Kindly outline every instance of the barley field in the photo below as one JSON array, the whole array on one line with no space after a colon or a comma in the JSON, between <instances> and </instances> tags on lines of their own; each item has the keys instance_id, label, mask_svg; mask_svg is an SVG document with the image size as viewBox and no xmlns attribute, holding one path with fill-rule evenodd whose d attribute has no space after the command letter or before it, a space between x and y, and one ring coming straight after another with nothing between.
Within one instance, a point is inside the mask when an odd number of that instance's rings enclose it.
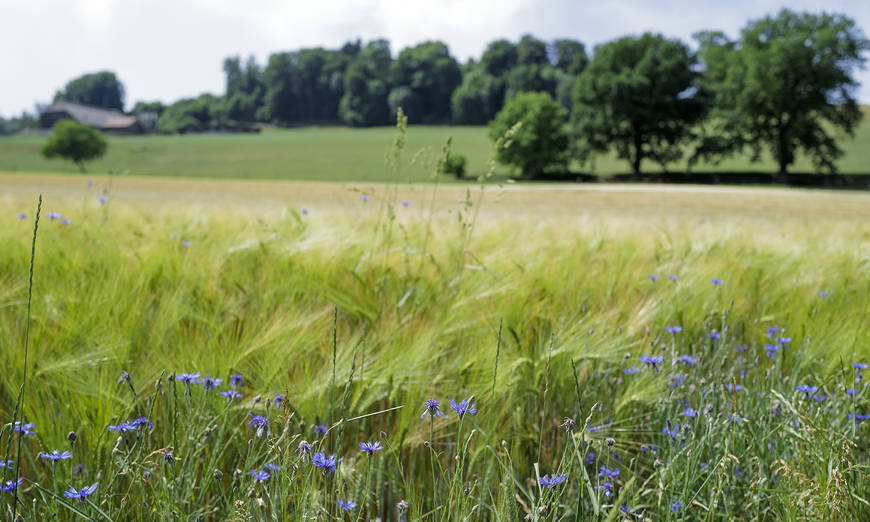
<instances>
[{"instance_id":1,"label":"barley field","mask_svg":"<svg viewBox=\"0 0 870 522\"><path fill-rule=\"evenodd\" d=\"M0 351L4 462L3 497L7 517L18 511L28 520L342 520L847 520L868 518L868 392L862 373L870 359L867 313L870 275L870 195L844 192L634 185L462 186L182 180L107 176L81 177L0 174ZM43 198L35 251L32 300L28 305L28 272L38 194ZM28 375L22 391L26 339Z\"/></svg>"}]
</instances>

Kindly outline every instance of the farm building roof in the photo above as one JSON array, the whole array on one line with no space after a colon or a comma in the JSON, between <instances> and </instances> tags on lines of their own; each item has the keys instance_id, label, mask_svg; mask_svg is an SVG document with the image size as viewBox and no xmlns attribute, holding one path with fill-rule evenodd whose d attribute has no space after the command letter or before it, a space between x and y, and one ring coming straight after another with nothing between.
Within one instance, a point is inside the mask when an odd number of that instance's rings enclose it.
<instances>
[{"instance_id":1,"label":"farm building roof","mask_svg":"<svg viewBox=\"0 0 870 522\"><path fill-rule=\"evenodd\" d=\"M124 115L116 111L65 101L58 101L47 108L40 117L44 127L50 127L60 119L70 118L81 123L89 125L97 129L110 131L115 130L119 131L130 130L137 125L136 117Z\"/></svg>"}]
</instances>

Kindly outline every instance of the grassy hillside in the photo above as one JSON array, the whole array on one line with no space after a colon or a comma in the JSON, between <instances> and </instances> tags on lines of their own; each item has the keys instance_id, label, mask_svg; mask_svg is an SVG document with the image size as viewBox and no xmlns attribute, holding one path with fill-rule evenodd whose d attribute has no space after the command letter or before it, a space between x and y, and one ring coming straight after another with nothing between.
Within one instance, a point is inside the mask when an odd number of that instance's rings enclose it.
<instances>
[{"instance_id":1,"label":"grassy hillside","mask_svg":"<svg viewBox=\"0 0 870 522\"><path fill-rule=\"evenodd\" d=\"M619 519L621 509L652 520L859 519L867 513L869 425L853 416L868 413L868 389L851 362L869 362L870 195L819 191L564 185L475 189L421 185L395 189L378 185L97 178L89 189L80 177L0 176L0 319L0 413L11 420L23 366L30 238L36 193L46 197L36 250L28 383L19 417L35 424L20 454L23 508L28 520L67 520L73 508L96 520L103 511L116 520L224 519L398 519L398 501L408 501L407 520L556 520ZM334 472L312 465L302 442L344 459ZM96 483L91 502L60 503L51 494ZM471 396L478 412L459 419L447 401ZM224 379L213 391L180 375L195 372ZM50 466L38 453L72 448L73 458ZM447 416L421 419L425 400L435 397ZM244 376L239 398L224 399L232 373ZM540 485L539 476L562 473L567 481L551 489ZM367 458L358 448L361 441L379 441L385 449ZM106 429L140 417L149 418L125 433ZM340 513L338 500L356 502L349 516ZM270 465L269 478L261 482L251 474ZM812 384L819 399L795 390ZM14 439L6 428L0 446ZM577 426L558 428L568 416ZM656 368L643 360L662 356Z\"/></svg>"},{"instance_id":2,"label":"grassy hillside","mask_svg":"<svg viewBox=\"0 0 870 522\"><path fill-rule=\"evenodd\" d=\"M110 137L108 155L88 165L90 173L104 173L109 170L145 176L342 181L391 181L394 175L384 167L384 156L395 133L393 128L356 129L336 128L270 129L259 135L230 135ZM407 150L410 156L420 151L418 164L437 157L448 137L453 137L453 151L467 156L469 173L473 176L485 172L492 153L492 145L483 127L419 127L409 128ZM0 137L0 172L54 172L77 173L73 164L59 160L46 160L38 153L44 138L35 136ZM838 164L842 173L870 173L870 122L864 120L854 138L841 142L846 154ZM776 172L776 165L767 158L761 163L750 163L747 158L734 158L717 166L700 165L695 170L752 171ZM628 163L607 156L597 158L594 165L575 166L575 170L590 170L603 175L629 172ZM431 180L431 169L406 167L402 177L416 181ZM791 171L812 172L812 164L802 157ZM659 171L656 165L647 162L643 167L649 171ZM686 169L686 165L674 164L670 170ZM498 174L507 175L507 169L499 167Z\"/></svg>"}]
</instances>

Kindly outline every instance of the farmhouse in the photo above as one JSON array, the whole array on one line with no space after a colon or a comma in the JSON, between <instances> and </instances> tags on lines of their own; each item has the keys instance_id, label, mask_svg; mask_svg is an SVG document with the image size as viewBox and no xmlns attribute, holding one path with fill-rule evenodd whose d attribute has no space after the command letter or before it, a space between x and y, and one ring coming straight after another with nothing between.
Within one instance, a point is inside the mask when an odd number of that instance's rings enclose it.
<instances>
[{"instance_id":1,"label":"farmhouse","mask_svg":"<svg viewBox=\"0 0 870 522\"><path fill-rule=\"evenodd\" d=\"M90 126L102 132L117 134L142 134L144 129L141 123L133 116L128 116L116 111L65 101L58 101L47 108L40 116L40 126L44 129L50 129L61 119L71 119Z\"/></svg>"}]
</instances>

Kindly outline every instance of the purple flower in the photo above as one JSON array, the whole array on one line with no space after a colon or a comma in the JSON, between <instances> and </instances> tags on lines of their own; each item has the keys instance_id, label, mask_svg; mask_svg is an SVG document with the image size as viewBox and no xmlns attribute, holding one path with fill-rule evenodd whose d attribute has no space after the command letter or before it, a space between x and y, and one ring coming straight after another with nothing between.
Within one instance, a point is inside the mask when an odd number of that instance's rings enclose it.
<instances>
[{"instance_id":1,"label":"purple flower","mask_svg":"<svg viewBox=\"0 0 870 522\"><path fill-rule=\"evenodd\" d=\"M651 274L647 277L653 282L657 281L659 278L659 276L654 274Z\"/></svg>"},{"instance_id":2,"label":"purple flower","mask_svg":"<svg viewBox=\"0 0 870 522\"><path fill-rule=\"evenodd\" d=\"M367 195L364 194L360 196L360 198L362 202L368 202L370 199L371 198Z\"/></svg>"},{"instance_id":3,"label":"purple flower","mask_svg":"<svg viewBox=\"0 0 870 522\"><path fill-rule=\"evenodd\" d=\"M407 207L411 205L411 202L408 200L403 200L401 203L401 204L403 207Z\"/></svg>"},{"instance_id":4,"label":"purple flower","mask_svg":"<svg viewBox=\"0 0 870 522\"><path fill-rule=\"evenodd\" d=\"M345 501L339 497L338 502L338 506L341 510L346 512L354 509L358 505L354 502L349 500Z\"/></svg>"},{"instance_id":5,"label":"purple flower","mask_svg":"<svg viewBox=\"0 0 870 522\"><path fill-rule=\"evenodd\" d=\"M682 327L677 325L667 325L666 328L667 332L673 335L682 331Z\"/></svg>"},{"instance_id":6,"label":"purple flower","mask_svg":"<svg viewBox=\"0 0 870 522\"><path fill-rule=\"evenodd\" d=\"M596 456L595 452L590 451L585 458L584 461L586 464L590 464L594 461Z\"/></svg>"},{"instance_id":7,"label":"purple flower","mask_svg":"<svg viewBox=\"0 0 870 522\"><path fill-rule=\"evenodd\" d=\"M592 489L599 490L604 490L604 495L608 498L612 497L613 491L613 486L611 482L605 481L602 485L596 486Z\"/></svg>"},{"instance_id":8,"label":"purple flower","mask_svg":"<svg viewBox=\"0 0 870 522\"><path fill-rule=\"evenodd\" d=\"M64 492L64 496L68 498L77 500L81 501L95 492L98 486L98 482L93 484L85 487L78 490L71 488Z\"/></svg>"},{"instance_id":9,"label":"purple flower","mask_svg":"<svg viewBox=\"0 0 870 522\"><path fill-rule=\"evenodd\" d=\"M854 420L859 423L870 418L870 414L850 413L849 413L847 417L850 420Z\"/></svg>"},{"instance_id":10,"label":"purple flower","mask_svg":"<svg viewBox=\"0 0 870 522\"><path fill-rule=\"evenodd\" d=\"M254 415L253 413L249 412L250 419L248 423L249 427L256 428L256 435L259 437L268 432L268 419L263 416Z\"/></svg>"},{"instance_id":11,"label":"purple flower","mask_svg":"<svg viewBox=\"0 0 870 522\"><path fill-rule=\"evenodd\" d=\"M821 403L828 399L828 395L826 394L814 394L812 397L814 401L818 402L816 403Z\"/></svg>"},{"instance_id":12,"label":"purple flower","mask_svg":"<svg viewBox=\"0 0 870 522\"><path fill-rule=\"evenodd\" d=\"M9 492L14 490L22 484L23 478L19 477L16 481L7 481L0 486L0 490L5 492Z\"/></svg>"},{"instance_id":13,"label":"purple flower","mask_svg":"<svg viewBox=\"0 0 870 522\"><path fill-rule=\"evenodd\" d=\"M640 357L640 362L651 366L658 374L659 370L657 364L663 363L663 356L650 356L644 355Z\"/></svg>"},{"instance_id":14,"label":"purple flower","mask_svg":"<svg viewBox=\"0 0 870 522\"><path fill-rule=\"evenodd\" d=\"M0 460L0 469L6 468L11 469L12 465L14 464L14 460L9 460L3 461L5 460Z\"/></svg>"},{"instance_id":15,"label":"purple flower","mask_svg":"<svg viewBox=\"0 0 870 522\"><path fill-rule=\"evenodd\" d=\"M636 366L632 367L630 367L623 370L626 375L632 375L637 373L640 369L640 367Z\"/></svg>"},{"instance_id":16,"label":"purple flower","mask_svg":"<svg viewBox=\"0 0 870 522\"><path fill-rule=\"evenodd\" d=\"M101 195L97 197L97 199L98 201L103 204L107 203L109 201L109 197L104 195Z\"/></svg>"},{"instance_id":17,"label":"purple flower","mask_svg":"<svg viewBox=\"0 0 870 522\"><path fill-rule=\"evenodd\" d=\"M176 378L177 381L186 383L186 384L199 382L200 372L194 373L182 373L177 375Z\"/></svg>"},{"instance_id":18,"label":"purple flower","mask_svg":"<svg viewBox=\"0 0 870 522\"><path fill-rule=\"evenodd\" d=\"M227 391L223 391L219 392L220 395L228 399L228 401L241 397L240 393L234 390L229 390Z\"/></svg>"},{"instance_id":19,"label":"purple flower","mask_svg":"<svg viewBox=\"0 0 870 522\"><path fill-rule=\"evenodd\" d=\"M264 468L267 469L274 471L280 471L281 467L278 465L272 463L268 463L264 465Z\"/></svg>"},{"instance_id":20,"label":"purple flower","mask_svg":"<svg viewBox=\"0 0 870 522\"><path fill-rule=\"evenodd\" d=\"M118 433L124 433L135 430L135 428L131 426L128 422L124 421L119 423L118 425L108 425L107 428L110 432L111 431Z\"/></svg>"},{"instance_id":21,"label":"purple flower","mask_svg":"<svg viewBox=\"0 0 870 522\"><path fill-rule=\"evenodd\" d=\"M679 425L672 426L669 420L667 420L667 425L661 430L673 440L671 441L676 441L677 438L682 436L681 431Z\"/></svg>"},{"instance_id":22,"label":"purple flower","mask_svg":"<svg viewBox=\"0 0 870 522\"><path fill-rule=\"evenodd\" d=\"M140 417L128 422L128 425L133 429L137 429L143 426L147 425L148 429L153 428L153 424L149 421L147 417Z\"/></svg>"},{"instance_id":23,"label":"purple flower","mask_svg":"<svg viewBox=\"0 0 870 522\"><path fill-rule=\"evenodd\" d=\"M15 216L19 219L25 219L27 218L27 214L23 212L20 213Z\"/></svg>"},{"instance_id":24,"label":"purple flower","mask_svg":"<svg viewBox=\"0 0 870 522\"><path fill-rule=\"evenodd\" d=\"M678 276L674 275L671 275L667 278L672 281L676 281L678 280Z\"/></svg>"},{"instance_id":25,"label":"purple flower","mask_svg":"<svg viewBox=\"0 0 870 522\"><path fill-rule=\"evenodd\" d=\"M682 414L690 418L694 418L697 416L698 412L692 408L687 408L683 410Z\"/></svg>"},{"instance_id":26,"label":"purple flower","mask_svg":"<svg viewBox=\"0 0 870 522\"><path fill-rule=\"evenodd\" d=\"M552 488L564 482L567 478L566 474L560 473L555 473L549 476L545 475L539 478L539 484L543 486L548 488Z\"/></svg>"},{"instance_id":27,"label":"purple flower","mask_svg":"<svg viewBox=\"0 0 870 522\"><path fill-rule=\"evenodd\" d=\"M24 435L33 435L36 433L31 429L34 427L34 423L30 422L22 425L21 421L16 421L13 426L13 431L18 432Z\"/></svg>"},{"instance_id":28,"label":"purple flower","mask_svg":"<svg viewBox=\"0 0 870 522\"><path fill-rule=\"evenodd\" d=\"M93 179L88 179L87 183L87 187L89 188L93 186L94 182Z\"/></svg>"},{"instance_id":29,"label":"purple flower","mask_svg":"<svg viewBox=\"0 0 870 522\"><path fill-rule=\"evenodd\" d=\"M300 210L300 214L304 216L307 215L308 215L309 211L307 209L303 208Z\"/></svg>"},{"instance_id":30,"label":"purple flower","mask_svg":"<svg viewBox=\"0 0 870 522\"><path fill-rule=\"evenodd\" d=\"M727 390L732 391L739 391L743 389L742 385L730 383L725 386Z\"/></svg>"},{"instance_id":31,"label":"purple flower","mask_svg":"<svg viewBox=\"0 0 870 522\"><path fill-rule=\"evenodd\" d=\"M710 283L711 283L716 286L724 284L722 280L717 278L712 278L714 279L710 279Z\"/></svg>"},{"instance_id":32,"label":"purple flower","mask_svg":"<svg viewBox=\"0 0 870 522\"><path fill-rule=\"evenodd\" d=\"M849 388L845 391L848 395L853 396L858 393L858 389L854 388Z\"/></svg>"},{"instance_id":33,"label":"purple flower","mask_svg":"<svg viewBox=\"0 0 870 522\"><path fill-rule=\"evenodd\" d=\"M779 332L783 332L786 330L783 328L779 327L778 323L772 327L768 326L767 328L767 332L764 337L771 338L775 337Z\"/></svg>"},{"instance_id":34,"label":"purple flower","mask_svg":"<svg viewBox=\"0 0 870 522\"><path fill-rule=\"evenodd\" d=\"M671 387L678 387L683 385L686 377L686 375L682 374L678 374L676 375L672 375L669 380L667 384Z\"/></svg>"},{"instance_id":35,"label":"purple flower","mask_svg":"<svg viewBox=\"0 0 870 522\"><path fill-rule=\"evenodd\" d=\"M828 291L819 291L817 295L821 298L825 298L830 296L830 292Z\"/></svg>"},{"instance_id":36,"label":"purple flower","mask_svg":"<svg viewBox=\"0 0 870 522\"><path fill-rule=\"evenodd\" d=\"M359 448L365 453L370 456L375 452L384 448L379 441L374 442L363 442L359 443Z\"/></svg>"},{"instance_id":37,"label":"purple flower","mask_svg":"<svg viewBox=\"0 0 870 522\"><path fill-rule=\"evenodd\" d=\"M270 474L264 470L260 470L252 469L250 473L256 481L260 482L268 480L270 478Z\"/></svg>"},{"instance_id":38,"label":"purple flower","mask_svg":"<svg viewBox=\"0 0 870 522\"><path fill-rule=\"evenodd\" d=\"M327 432L327 429L325 425L319 424L321 425L316 425L313 429L313 431L315 435L326 436Z\"/></svg>"},{"instance_id":39,"label":"purple flower","mask_svg":"<svg viewBox=\"0 0 870 522\"><path fill-rule=\"evenodd\" d=\"M741 353L747 350L748 349L748 345L745 344L735 347L735 352L737 353Z\"/></svg>"},{"instance_id":40,"label":"purple flower","mask_svg":"<svg viewBox=\"0 0 870 522\"><path fill-rule=\"evenodd\" d=\"M791 337L778 337L774 340L780 345L784 346L790 342L792 341Z\"/></svg>"},{"instance_id":41,"label":"purple flower","mask_svg":"<svg viewBox=\"0 0 870 522\"><path fill-rule=\"evenodd\" d=\"M41 452L37 455L41 458L48 460L55 461L60 460L64 460L72 458L72 454L68 451L60 452L58 450L54 450L50 453Z\"/></svg>"},{"instance_id":42,"label":"purple flower","mask_svg":"<svg viewBox=\"0 0 870 522\"><path fill-rule=\"evenodd\" d=\"M606 466L602 465L599 472L598 477L614 478L620 475L620 470L616 469L610 470Z\"/></svg>"},{"instance_id":43,"label":"purple flower","mask_svg":"<svg viewBox=\"0 0 870 522\"><path fill-rule=\"evenodd\" d=\"M776 353L780 350L780 346L778 345L768 343L764 347L765 351L766 349L766 354L769 358L774 359L776 358Z\"/></svg>"},{"instance_id":44,"label":"purple flower","mask_svg":"<svg viewBox=\"0 0 870 522\"><path fill-rule=\"evenodd\" d=\"M425 408L423 413L421 414L420 419L423 419L427 413L432 417L445 417L444 413L440 409L440 402L433 398L425 401Z\"/></svg>"},{"instance_id":45,"label":"purple flower","mask_svg":"<svg viewBox=\"0 0 870 522\"><path fill-rule=\"evenodd\" d=\"M804 393L806 397L818 391L818 386L799 385L796 387L797 391Z\"/></svg>"},{"instance_id":46,"label":"purple flower","mask_svg":"<svg viewBox=\"0 0 870 522\"><path fill-rule=\"evenodd\" d=\"M188 240L182 240L180 243L182 247L190 247L192 243Z\"/></svg>"},{"instance_id":47,"label":"purple flower","mask_svg":"<svg viewBox=\"0 0 870 522\"><path fill-rule=\"evenodd\" d=\"M244 380L241 374L236 373L230 375L229 380L229 385L232 387L244 387Z\"/></svg>"},{"instance_id":48,"label":"purple flower","mask_svg":"<svg viewBox=\"0 0 870 522\"><path fill-rule=\"evenodd\" d=\"M864 370L868 368L868 364L859 362L855 362L851 365L855 368L859 370Z\"/></svg>"},{"instance_id":49,"label":"purple flower","mask_svg":"<svg viewBox=\"0 0 870 522\"><path fill-rule=\"evenodd\" d=\"M47 212L45 216L52 220L56 219L63 218L62 214L55 212Z\"/></svg>"},{"instance_id":50,"label":"purple flower","mask_svg":"<svg viewBox=\"0 0 870 522\"><path fill-rule=\"evenodd\" d=\"M477 412L475 403L470 402L473 400L473 396L467 399L463 399L458 405L451 397L450 402L450 408L455 411L460 418L462 418L468 413L473 414Z\"/></svg>"},{"instance_id":51,"label":"purple flower","mask_svg":"<svg viewBox=\"0 0 870 522\"><path fill-rule=\"evenodd\" d=\"M697 365L697 361L690 355L683 355L676 359L680 362L681 362L685 363L691 366Z\"/></svg>"},{"instance_id":52,"label":"purple flower","mask_svg":"<svg viewBox=\"0 0 870 522\"><path fill-rule=\"evenodd\" d=\"M221 378L215 378L211 376L206 376L199 381L202 383L202 388L206 390L212 390L223 382Z\"/></svg>"},{"instance_id":53,"label":"purple flower","mask_svg":"<svg viewBox=\"0 0 870 522\"><path fill-rule=\"evenodd\" d=\"M720 339L720 333L716 332L711 332L707 334L707 337L711 339Z\"/></svg>"},{"instance_id":54,"label":"purple flower","mask_svg":"<svg viewBox=\"0 0 870 522\"><path fill-rule=\"evenodd\" d=\"M322 468L324 471L335 472L337 466L343 458L339 458L334 454L327 458L324 452L316 452L312 458L312 463L314 466Z\"/></svg>"},{"instance_id":55,"label":"purple flower","mask_svg":"<svg viewBox=\"0 0 870 522\"><path fill-rule=\"evenodd\" d=\"M285 394L277 393L274 397L274 401L277 408L281 408L283 402L285 398Z\"/></svg>"},{"instance_id":56,"label":"purple flower","mask_svg":"<svg viewBox=\"0 0 870 522\"><path fill-rule=\"evenodd\" d=\"M603 427L593 425L589 425L588 427L587 425L587 431L594 433L601 432L603 429Z\"/></svg>"},{"instance_id":57,"label":"purple flower","mask_svg":"<svg viewBox=\"0 0 870 522\"><path fill-rule=\"evenodd\" d=\"M684 508L684 503L678 500L674 500L670 505L671 511L675 513L682 513Z\"/></svg>"}]
</instances>

